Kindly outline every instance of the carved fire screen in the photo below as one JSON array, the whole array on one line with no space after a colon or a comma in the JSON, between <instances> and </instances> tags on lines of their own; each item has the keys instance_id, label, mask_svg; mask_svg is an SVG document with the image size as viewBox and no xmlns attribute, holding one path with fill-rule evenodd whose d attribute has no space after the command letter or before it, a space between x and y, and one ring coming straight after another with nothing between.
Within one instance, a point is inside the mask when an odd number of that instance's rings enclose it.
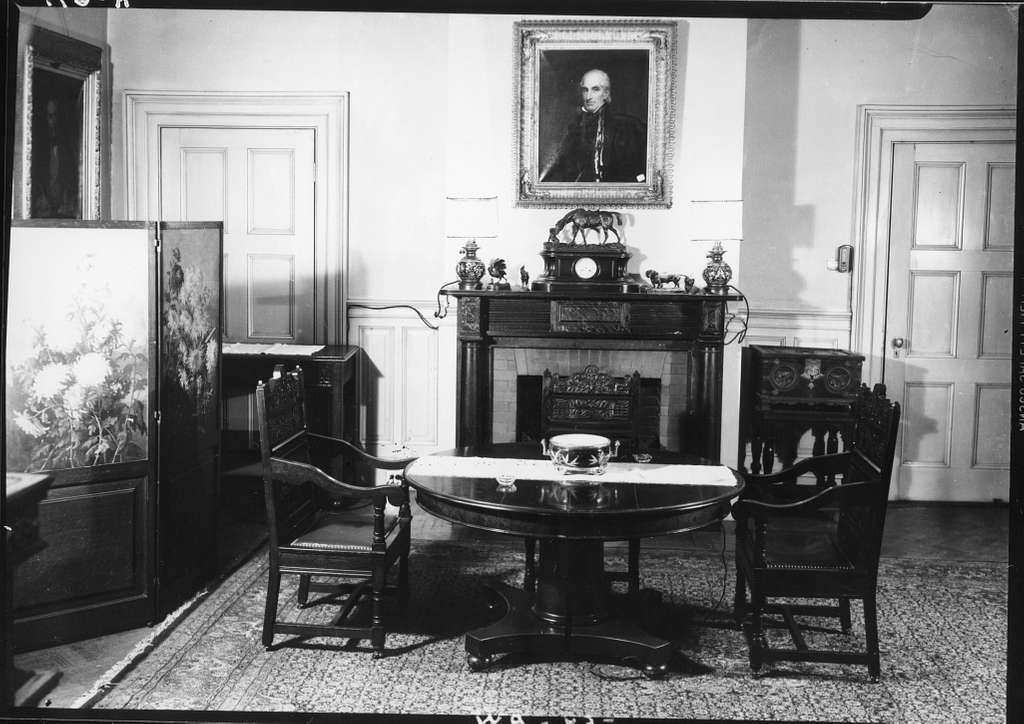
<instances>
[{"instance_id":1,"label":"carved fire screen","mask_svg":"<svg viewBox=\"0 0 1024 724\"><path fill-rule=\"evenodd\" d=\"M603 372L595 365L588 365L580 372L565 377L545 370L542 389L542 409L544 430L547 435L571 432L590 432L619 440L627 451L636 449L639 437L639 413L640 375L638 371L622 377L615 377Z\"/></svg>"}]
</instances>

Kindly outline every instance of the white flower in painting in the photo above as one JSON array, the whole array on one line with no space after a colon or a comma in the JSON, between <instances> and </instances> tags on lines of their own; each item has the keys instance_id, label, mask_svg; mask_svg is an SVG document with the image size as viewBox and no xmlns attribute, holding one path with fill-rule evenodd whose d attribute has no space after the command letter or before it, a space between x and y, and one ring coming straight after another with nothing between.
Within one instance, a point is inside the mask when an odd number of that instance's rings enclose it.
<instances>
[{"instance_id":1,"label":"white flower in painting","mask_svg":"<svg viewBox=\"0 0 1024 724\"><path fill-rule=\"evenodd\" d=\"M46 432L46 428L41 425L34 419L23 412L19 412L14 414L13 418L16 425L24 432L33 437L39 437Z\"/></svg>"},{"instance_id":2,"label":"white flower in painting","mask_svg":"<svg viewBox=\"0 0 1024 724\"><path fill-rule=\"evenodd\" d=\"M47 344L53 351L60 353L70 353L80 340L82 330L80 324L73 314L70 313L48 325L45 335Z\"/></svg>"},{"instance_id":3,"label":"white flower in painting","mask_svg":"<svg viewBox=\"0 0 1024 724\"><path fill-rule=\"evenodd\" d=\"M93 352L82 356L74 365L74 373L78 383L85 387L101 385L111 372L109 362L100 354Z\"/></svg>"},{"instance_id":4,"label":"white flower in painting","mask_svg":"<svg viewBox=\"0 0 1024 724\"><path fill-rule=\"evenodd\" d=\"M44 399L53 397L59 394L67 384L70 372L69 366L62 364L48 364L40 370L35 379L33 386L33 393L39 398Z\"/></svg>"},{"instance_id":5,"label":"white flower in painting","mask_svg":"<svg viewBox=\"0 0 1024 724\"><path fill-rule=\"evenodd\" d=\"M85 390L81 384L77 383L72 385L66 390L63 398L65 409L76 416L81 412L85 402Z\"/></svg>"}]
</instances>

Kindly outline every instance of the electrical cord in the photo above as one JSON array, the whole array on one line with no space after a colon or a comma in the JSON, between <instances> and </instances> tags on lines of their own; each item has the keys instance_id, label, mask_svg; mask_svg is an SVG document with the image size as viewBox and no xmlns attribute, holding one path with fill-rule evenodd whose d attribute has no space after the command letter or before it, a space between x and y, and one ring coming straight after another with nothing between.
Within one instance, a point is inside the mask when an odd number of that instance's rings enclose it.
<instances>
[{"instance_id":1,"label":"electrical cord","mask_svg":"<svg viewBox=\"0 0 1024 724\"><path fill-rule=\"evenodd\" d=\"M445 289L453 284L457 284L460 280L454 280L442 285L437 292L437 309L434 313L434 318L442 319L447 316L449 305L449 297ZM445 302L444 307L442 310L441 301L442 293L445 297Z\"/></svg>"},{"instance_id":2,"label":"electrical cord","mask_svg":"<svg viewBox=\"0 0 1024 724\"><path fill-rule=\"evenodd\" d=\"M374 306L354 303L347 306L348 309L355 308L374 310L383 310L401 308L410 309L416 313L425 326L433 330L439 329L439 326L431 324L417 308L407 304L401 304Z\"/></svg>"},{"instance_id":3,"label":"electrical cord","mask_svg":"<svg viewBox=\"0 0 1024 724\"><path fill-rule=\"evenodd\" d=\"M734 333L732 337L725 340L723 344L727 345L734 342L741 343L747 334L750 313L748 300L738 288L731 284L727 286L727 290L732 290L741 297L744 305L743 317L739 319L743 328ZM731 323L731 322L737 319L738 315L734 313L729 313L724 326L726 333Z\"/></svg>"}]
</instances>

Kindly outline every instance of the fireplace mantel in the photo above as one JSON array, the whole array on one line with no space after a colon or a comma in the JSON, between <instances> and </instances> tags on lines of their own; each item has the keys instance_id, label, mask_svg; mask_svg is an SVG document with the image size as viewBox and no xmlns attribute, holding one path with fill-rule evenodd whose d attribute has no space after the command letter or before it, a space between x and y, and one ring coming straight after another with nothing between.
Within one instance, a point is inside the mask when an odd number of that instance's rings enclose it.
<instances>
[{"instance_id":1,"label":"fireplace mantel","mask_svg":"<svg viewBox=\"0 0 1024 724\"><path fill-rule=\"evenodd\" d=\"M496 441L492 433L492 409L495 385L494 352L502 349L593 350L617 350L667 352L687 357L687 435L681 449L718 461L721 434L722 352L725 343L727 303L743 300L739 295L688 294L677 292L619 293L551 292L519 290L454 290L446 292L458 300L457 333L458 337L456 445L460 446L485 445Z\"/></svg>"}]
</instances>

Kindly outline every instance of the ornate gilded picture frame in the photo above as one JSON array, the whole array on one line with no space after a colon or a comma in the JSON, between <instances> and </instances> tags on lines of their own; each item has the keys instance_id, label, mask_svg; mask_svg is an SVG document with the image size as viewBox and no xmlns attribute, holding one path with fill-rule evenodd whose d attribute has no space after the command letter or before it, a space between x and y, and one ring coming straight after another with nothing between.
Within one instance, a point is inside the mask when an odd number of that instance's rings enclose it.
<instances>
[{"instance_id":1,"label":"ornate gilded picture frame","mask_svg":"<svg viewBox=\"0 0 1024 724\"><path fill-rule=\"evenodd\" d=\"M99 219L101 215L102 118L104 114L102 80L103 50L86 42L35 27L25 51L22 96L23 155L21 161L21 202L16 209L19 218Z\"/></svg>"},{"instance_id":2,"label":"ornate gilded picture frame","mask_svg":"<svg viewBox=\"0 0 1024 724\"><path fill-rule=\"evenodd\" d=\"M517 69L515 164L518 207L563 207L569 205L652 207L671 207L671 167L673 138L674 74L677 27L676 22L583 20L579 21L519 21L515 26Z\"/></svg>"}]
</instances>

